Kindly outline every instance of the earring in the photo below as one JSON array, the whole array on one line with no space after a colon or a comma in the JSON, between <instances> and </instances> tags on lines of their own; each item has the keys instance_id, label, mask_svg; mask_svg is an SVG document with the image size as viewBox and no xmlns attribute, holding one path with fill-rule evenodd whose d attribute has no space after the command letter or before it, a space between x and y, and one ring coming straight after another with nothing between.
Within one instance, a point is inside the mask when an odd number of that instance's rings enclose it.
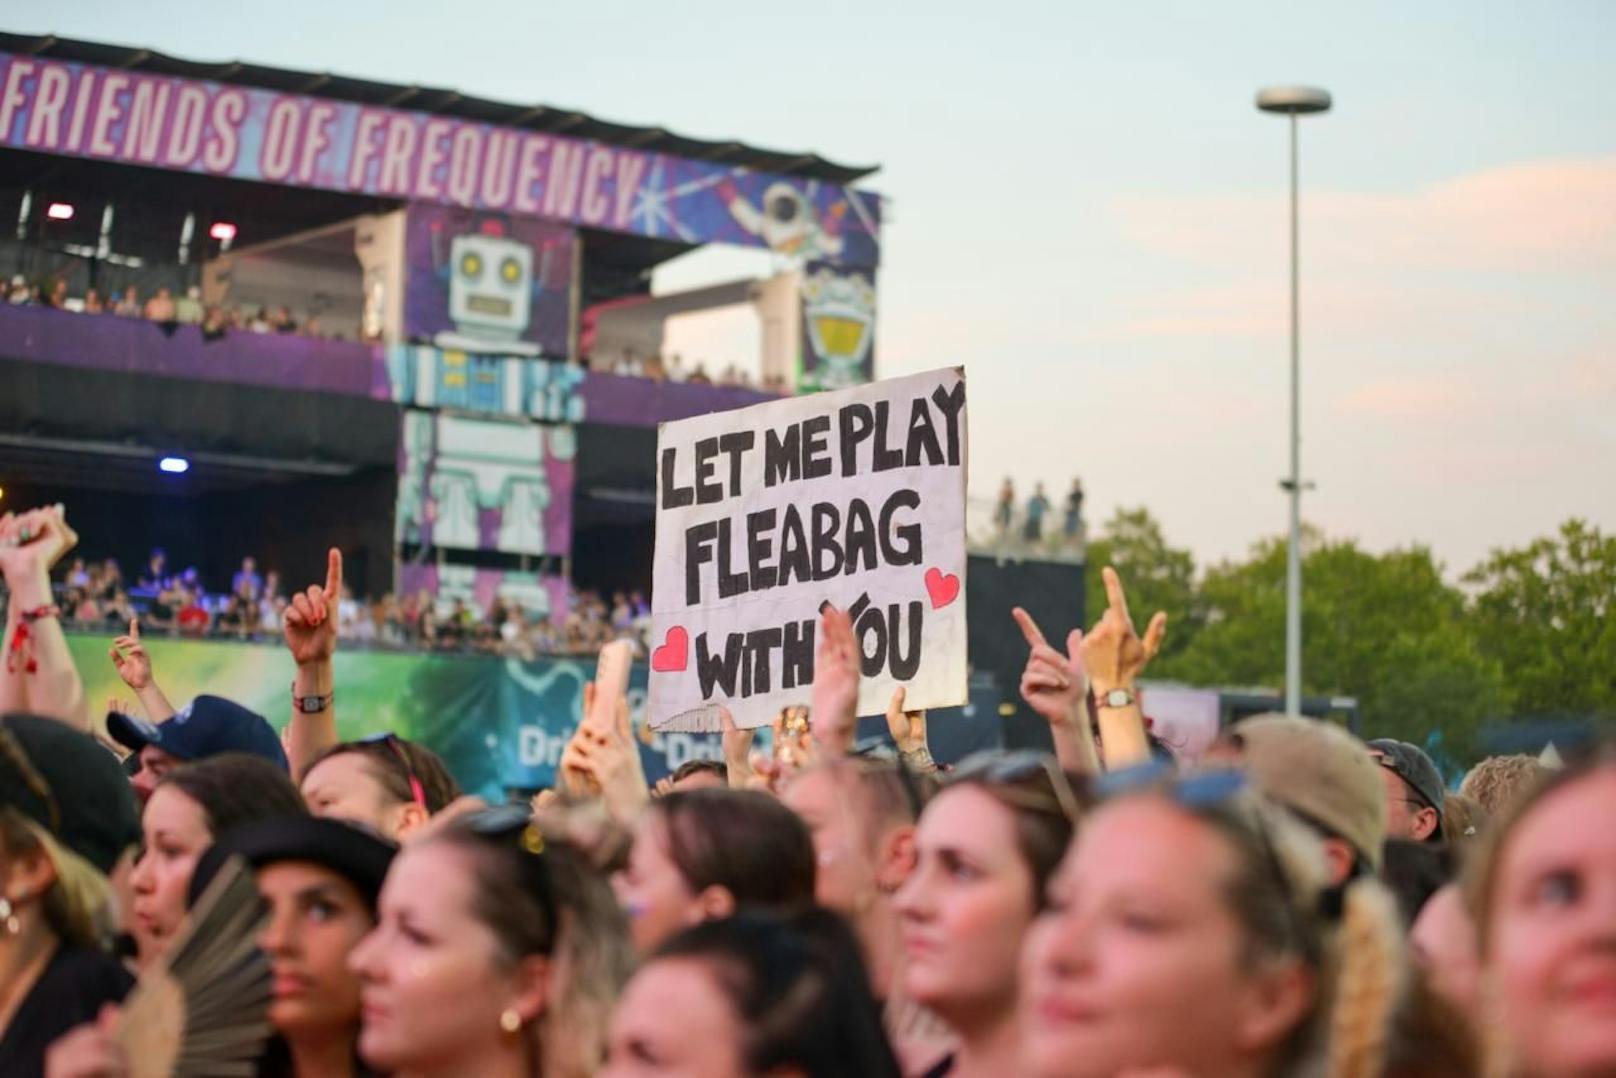
<instances>
[{"instance_id":1,"label":"earring","mask_svg":"<svg viewBox=\"0 0 1616 1078\"><path fill-rule=\"evenodd\" d=\"M523 1023L520 1014L513 1008L508 1008L501 1013L499 1023L502 1030L507 1033L514 1034L520 1031Z\"/></svg>"},{"instance_id":2,"label":"earring","mask_svg":"<svg viewBox=\"0 0 1616 1078\"><path fill-rule=\"evenodd\" d=\"M11 935L17 935L20 931L20 922L15 913L13 905L9 898L0 896L0 922L3 922L6 934Z\"/></svg>"}]
</instances>

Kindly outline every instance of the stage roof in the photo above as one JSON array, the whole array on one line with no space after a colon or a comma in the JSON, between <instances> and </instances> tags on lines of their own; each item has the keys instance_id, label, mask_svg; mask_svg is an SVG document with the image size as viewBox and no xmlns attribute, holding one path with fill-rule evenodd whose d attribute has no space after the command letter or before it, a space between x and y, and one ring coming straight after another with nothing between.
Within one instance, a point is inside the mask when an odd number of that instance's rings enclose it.
<instances>
[{"instance_id":1,"label":"stage roof","mask_svg":"<svg viewBox=\"0 0 1616 1078\"><path fill-rule=\"evenodd\" d=\"M681 136L660 127L634 126L605 121L576 110L537 104L525 105L478 98L448 89L371 81L332 74L277 68L235 61L203 62L176 58L148 49L66 39L51 35L0 34L0 51L165 75L195 78L276 91L305 94L365 105L404 108L456 118L593 140L611 145L847 185L877 171L879 166L855 166L832 162L814 153L771 150L736 141L712 141Z\"/></svg>"}]
</instances>

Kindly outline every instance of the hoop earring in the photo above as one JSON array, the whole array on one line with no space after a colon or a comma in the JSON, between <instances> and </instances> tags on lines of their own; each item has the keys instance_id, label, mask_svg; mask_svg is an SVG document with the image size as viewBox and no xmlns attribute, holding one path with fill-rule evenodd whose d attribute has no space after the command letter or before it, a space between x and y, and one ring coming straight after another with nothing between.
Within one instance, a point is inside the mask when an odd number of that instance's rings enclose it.
<instances>
[{"instance_id":1,"label":"hoop earring","mask_svg":"<svg viewBox=\"0 0 1616 1078\"><path fill-rule=\"evenodd\" d=\"M505 1033L515 1034L520 1031L523 1024L520 1014L513 1008L508 1008L501 1013L499 1020L500 1027Z\"/></svg>"}]
</instances>

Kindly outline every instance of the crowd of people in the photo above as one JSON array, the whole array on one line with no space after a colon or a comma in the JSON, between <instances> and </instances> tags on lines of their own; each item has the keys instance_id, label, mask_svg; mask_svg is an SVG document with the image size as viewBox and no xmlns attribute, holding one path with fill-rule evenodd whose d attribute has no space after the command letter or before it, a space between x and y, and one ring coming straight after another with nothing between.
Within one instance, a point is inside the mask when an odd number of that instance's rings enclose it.
<instances>
[{"instance_id":1,"label":"crowd of people","mask_svg":"<svg viewBox=\"0 0 1616 1078\"><path fill-rule=\"evenodd\" d=\"M234 331L268 334L291 334L320 339L344 339L340 333L326 330L317 314L310 314L299 321L285 305L280 307L204 304L200 287L192 285L181 293L163 284L142 300L136 286L130 284L120 293L105 294L95 286L88 286L81 296L70 295L66 277L50 277L44 282L30 282L24 274L13 275L6 298L10 304L44 306L86 314L103 314L142 319L166 325L197 325L205 337L216 339Z\"/></svg>"},{"instance_id":2,"label":"crowd of people","mask_svg":"<svg viewBox=\"0 0 1616 1078\"><path fill-rule=\"evenodd\" d=\"M767 374L757 380L748 369L734 363L727 364L715 374L709 373L705 362L699 360L688 366L680 354L674 353L666 357L655 353L642 358L631 349L613 357L590 358L588 365L593 369L621 376L644 378L654 381L759 389L764 392L785 394L791 391L783 375Z\"/></svg>"},{"instance_id":3,"label":"crowd of people","mask_svg":"<svg viewBox=\"0 0 1616 1078\"><path fill-rule=\"evenodd\" d=\"M344 638L368 647L478 652L528 658L543 655L593 654L604 644L621 636L643 642L649 622L649 603L641 591L617 591L608 598L592 590L569 587L562 609L532 609L514 600L497 597L486 606L463 597L437 596L425 591L366 599L344 588L337 605ZM256 557L244 557L227 590L209 591L196 568L171 569L166 552L158 547L132 581L126 577L116 559L73 559L53 582L55 600L67 625L84 630L125 630L133 620L153 633L248 640L278 639L290 601L277 570L260 571Z\"/></svg>"},{"instance_id":4,"label":"crowd of people","mask_svg":"<svg viewBox=\"0 0 1616 1078\"><path fill-rule=\"evenodd\" d=\"M1056 648L1023 610L1014 619L1028 653L1019 693L1048 724L1053 752L993 752L939 765L900 687L886 710L890 747L856 751L860 648L847 614L827 605L817 628L809 706L763 735L725 723L722 762L700 762L648 786L627 701L607 656L559 761L556 784L526 804L490 806L465 796L431 750L390 734L339 741L333 657L340 644L341 558L333 550L325 581L293 592L281 629L294 677L284 731L220 695L201 695L177 713L160 692L141 695L143 714L92 722L49 581L78 539L59 506L0 518L0 568L11 591L0 690L0 1073L72 1078L154 1072L153 1059L187 1060L188 1073L608 1076L984 1076L1529 1075L1541 1078L1616 1075L1616 830L1616 749L1592 741L1556 771L1519 757L1482 761L1455 795L1419 748L1397 740L1362 742L1337 725L1285 714L1236 723L1201 760L1178 759L1151 737L1138 682L1168 631L1161 614L1136 631L1121 579L1106 569L1107 611ZM139 642L124 639L112 661L134 658Z\"/></svg>"}]
</instances>

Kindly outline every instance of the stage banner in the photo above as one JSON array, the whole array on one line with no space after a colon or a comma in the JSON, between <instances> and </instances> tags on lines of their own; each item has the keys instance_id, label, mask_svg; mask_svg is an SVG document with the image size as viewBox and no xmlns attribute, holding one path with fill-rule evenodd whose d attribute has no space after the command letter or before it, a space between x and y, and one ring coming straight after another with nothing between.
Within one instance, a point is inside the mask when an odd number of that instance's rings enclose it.
<instances>
[{"instance_id":1,"label":"stage banner","mask_svg":"<svg viewBox=\"0 0 1616 1078\"><path fill-rule=\"evenodd\" d=\"M528 355L564 359L571 351L572 279L576 261L576 232L571 227L542 220L435 205L413 204L406 211L406 276L403 315L405 337L461 352Z\"/></svg>"},{"instance_id":2,"label":"stage banner","mask_svg":"<svg viewBox=\"0 0 1616 1078\"><path fill-rule=\"evenodd\" d=\"M784 706L809 702L819 610L825 601L849 612L862 649L859 714L882 714L896 684L906 685L910 707L927 709L964 703L967 690L965 591L966 396L963 369L953 368L666 424L659 429L650 702L652 727L667 730L717 730L717 706L726 705L742 728L766 726Z\"/></svg>"},{"instance_id":3,"label":"stage banner","mask_svg":"<svg viewBox=\"0 0 1616 1078\"><path fill-rule=\"evenodd\" d=\"M510 792L551 787L560 755L581 718L583 684L594 676L595 658L544 658L529 662L500 657L339 649L335 658L338 734L345 741L387 731L424 743L440 755L465 790L498 803ZM279 729L289 720L291 661L283 645L147 638L142 638L164 691L179 708L202 692L226 696L265 716ZM119 699L125 711L138 706L107 659L111 636L72 634L67 637L89 699L98 708ZM644 734L640 749L648 780L654 782L693 758L722 758L717 736L681 734ZM643 726L646 672L640 665L632 671L628 696L637 727Z\"/></svg>"},{"instance_id":4,"label":"stage banner","mask_svg":"<svg viewBox=\"0 0 1616 1078\"><path fill-rule=\"evenodd\" d=\"M853 188L527 130L310 96L0 52L0 146L246 180L515 214L692 244L716 242L764 247L797 258L871 267L879 262L880 195Z\"/></svg>"},{"instance_id":5,"label":"stage banner","mask_svg":"<svg viewBox=\"0 0 1616 1078\"><path fill-rule=\"evenodd\" d=\"M396 514L398 542L412 546L534 555L566 555L570 550L577 436L572 426L473 418L436 412L404 410Z\"/></svg>"},{"instance_id":6,"label":"stage banner","mask_svg":"<svg viewBox=\"0 0 1616 1078\"><path fill-rule=\"evenodd\" d=\"M875 270L840 269L832 263L818 262L805 266L801 287L801 320L800 365L796 381L801 391L843 389L873 381L876 308Z\"/></svg>"}]
</instances>

